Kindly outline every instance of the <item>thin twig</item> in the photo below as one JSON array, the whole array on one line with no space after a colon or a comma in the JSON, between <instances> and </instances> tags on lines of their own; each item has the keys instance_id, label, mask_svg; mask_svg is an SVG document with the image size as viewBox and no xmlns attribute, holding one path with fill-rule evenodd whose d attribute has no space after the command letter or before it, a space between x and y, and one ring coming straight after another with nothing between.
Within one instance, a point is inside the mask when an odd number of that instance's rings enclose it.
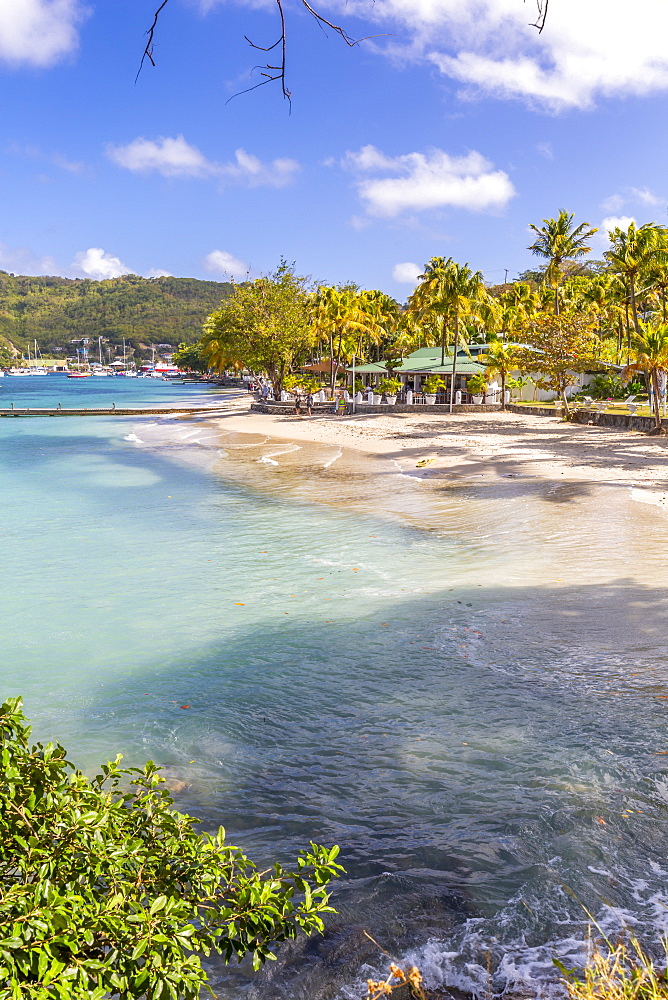
<instances>
[{"instance_id":1,"label":"thin twig","mask_svg":"<svg viewBox=\"0 0 668 1000\"><path fill-rule=\"evenodd\" d=\"M154 14L153 22L147 32L147 41L140 63L135 80L136 84L146 59L150 61L151 65L155 67L155 62L153 56L153 42L155 30L157 26L160 14L170 0L163 0Z\"/></svg>"},{"instance_id":2,"label":"thin twig","mask_svg":"<svg viewBox=\"0 0 668 1000\"><path fill-rule=\"evenodd\" d=\"M537 14L536 22L531 22L530 26L537 28L539 35L545 26L548 12L549 0L536 0L538 13Z\"/></svg>"},{"instance_id":3,"label":"thin twig","mask_svg":"<svg viewBox=\"0 0 668 1000\"><path fill-rule=\"evenodd\" d=\"M387 957L393 962L397 963L396 957L387 952L366 930L363 930L363 934Z\"/></svg>"}]
</instances>

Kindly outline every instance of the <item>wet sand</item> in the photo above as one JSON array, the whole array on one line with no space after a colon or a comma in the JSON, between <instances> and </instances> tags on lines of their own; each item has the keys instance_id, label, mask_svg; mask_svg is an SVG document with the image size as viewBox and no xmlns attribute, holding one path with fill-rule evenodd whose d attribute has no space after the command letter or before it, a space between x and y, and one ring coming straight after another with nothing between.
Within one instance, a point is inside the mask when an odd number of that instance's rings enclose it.
<instances>
[{"instance_id":1,"label":"wet sand","mask_svg":"<svg viewBox=\"0 0 668 1000\"><path fill-rule=\"evenodd\" d=\"M247 397L230 401L223 413L207 422L225 433L258 434L284 444L309 443L328 445L344 453L349 450L394 463L395 468L415 479L444 481L473 479L481 481L526 477L557 481L584 481L633 487L633 499L668 507L668 442L641 433L563 423L557 418L510 413L444 415L380 414L346 416L320 415L311 418L252 412Z\"/></svg>"}]
</instances>

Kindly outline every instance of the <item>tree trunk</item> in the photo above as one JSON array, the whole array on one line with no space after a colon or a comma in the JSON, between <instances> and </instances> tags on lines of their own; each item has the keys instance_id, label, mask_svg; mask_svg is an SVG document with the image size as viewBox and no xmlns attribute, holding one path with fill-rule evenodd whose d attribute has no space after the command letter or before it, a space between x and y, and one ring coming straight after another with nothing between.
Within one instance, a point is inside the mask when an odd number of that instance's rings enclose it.
<instances>
[{"instance_id":1,"label":"tree trunk","mask_svg":"<svg viewBox=\"0 0 668 1000\"><path fill-rule=\"evenodd\" d=\"M343 325L340 329L338 341L337 351L336 368L336 375L338 377L341 360L342 341L343 335ZM336 382L336 378L333 384L335 388Z\"/></svg>"},{"instance_id":2,"label":"tree trunk","mask_svg":"<svg viewBox=\"0 0 668 1000\"><path fill-rule=\"evenodd\" d=\"M505 391L506 389L506 373L504 369L501 373L502 394L501 407L504 412L506 409Z\"/></svg>"},{"instance_id":3,"label":"tree trunk","mask_svg":"<svg viewBox=\"0 0 668 1000\"><path fill-rule=\"evenodd\" d=\"M334 396L334 364L333 341L333 334L330 330L329 337L330 367L330 396Z\"/></svg>"},{"instance_id":4,"label":"tree trunk","mask_svg":"<svg viewBox=\"0 0 668 1000\"><path fill-rule=\"evenodd\" d=\"M555 275L555 315L559 317L559 288L558 271Z\"/></svg>"},{"instance_id":5,"label":"tree trunk","mask_svg":"<svg viewBox=\"0 0 668 1000\"><path fill-rule=\"evenodd\" d=\"M662 429L662 424L659 387L658 378L658 373L657 369L652 369L651 374L651 378L653 393L653 405L655 421L655 430L660 433Z\"/></svg>"},{"instance_id":6,"label":"tree trunk","mask_svg":"<svg viewBox=\"0 0 668 1000\"><path fill-rule=\"evenodd\" d=\"M457 356L459 333L459 329L458 310L455 308L454 323L453 363L452 369L449 408L449 412L452 413L453 409L455 389L455 384L457 364Z\"/></svg>"},{"instance_id":7,"label":"tree trunk","mask_svg":"<svg viewBox=\"0 0 668 1000\"><path fill-rule=\"evenodd\" d=\"M444 312L443 316L441 332L441 366L444 366L445 349L446 335L446 329L447 317Z\"/></svg>"},{"instance_id":8,"label":"tree trunk","mask_svg":"<svg viewBox=\"0 0 668 1000\"><path fill-rule=\"evenodd\" d=\"M638 317L635 294L635 286L634 277L630 275L629 280L631 304L634 328L637 335L640 336L641 332Z\"/></svg>"},{"instance_id":9,"label":"tree trunk","mask_svg":"<svg viewBox=\"0 0 668 1000\"><path fill-rule=\"evenodd\" d=\"M561 394L562 400L564 407L565 416L566 420L570 420L570 411L566 391L567 385L562 388Z\"/></svg>"}]
</instances>

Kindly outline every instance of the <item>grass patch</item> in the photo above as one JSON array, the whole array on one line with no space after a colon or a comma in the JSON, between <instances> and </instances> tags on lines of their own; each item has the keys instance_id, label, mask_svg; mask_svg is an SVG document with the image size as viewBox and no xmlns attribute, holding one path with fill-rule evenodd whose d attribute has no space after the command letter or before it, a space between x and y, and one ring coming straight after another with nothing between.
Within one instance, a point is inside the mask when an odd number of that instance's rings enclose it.
<instances>
[{"instance_id":1,"label":"grass patch","mask_svg":"<svg viewBox=\"0 0 668 1000\"><path fill-rule=\"evenodd\" d=\"M593 946L589 963L583 972L575 973L556 962L564 977L570 1000L668 1000L668 978L665 961L660 969L643 949L636 938L632 937L628 945L621 943L614 947L609 943L606 950L600 946Z\"/></svg>"}]
</instances>

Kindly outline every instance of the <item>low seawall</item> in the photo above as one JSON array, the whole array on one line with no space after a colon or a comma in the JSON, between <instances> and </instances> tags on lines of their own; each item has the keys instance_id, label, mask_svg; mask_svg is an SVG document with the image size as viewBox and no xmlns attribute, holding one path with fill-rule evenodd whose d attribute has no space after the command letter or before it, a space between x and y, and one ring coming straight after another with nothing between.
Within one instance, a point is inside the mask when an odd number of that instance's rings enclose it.
<instances>
[{"instance_id":1,"label":"low seawall","mask_svg":"<svg viewBox=\"0 0 668 1000\"><path fill-rule=\"evenodd\" d=\"M361 414L381 413L392 415L399 413L418 415L422 413L438 414L446 417L450 412L449 404L382 404L356 403L354 413ZM294 402L274 402L258 401L251 404L251 409L265 413L294 413ZM457 413L479 413L501 410L501 404L454 404L452 412ZM313 412L332 412L334 403L330 402L324 403L314 403ZM348 403L346 412L350 413L352 404ZM303 410L306 404L302 403Z\"/></svg>"},{"instance_id":2,"label":"low seawall","mask_svg":"<svg viewBox=\"0 0 668 1000\"><path fill-rule=\"evenodd\" d=\"M576 408L577 404L573 404L571 421L575 423L612 428L629 431L634 430L644 432L651 431L655 426L655 421L653 416L632 415L628 413L609 412L583 408ZM552 407L529 406L509 404L507 409L516 413L546 416L561 420L563 410ZM668 430L668 419L662 419L662 426Z\"/></svg>"}]
</instances>

